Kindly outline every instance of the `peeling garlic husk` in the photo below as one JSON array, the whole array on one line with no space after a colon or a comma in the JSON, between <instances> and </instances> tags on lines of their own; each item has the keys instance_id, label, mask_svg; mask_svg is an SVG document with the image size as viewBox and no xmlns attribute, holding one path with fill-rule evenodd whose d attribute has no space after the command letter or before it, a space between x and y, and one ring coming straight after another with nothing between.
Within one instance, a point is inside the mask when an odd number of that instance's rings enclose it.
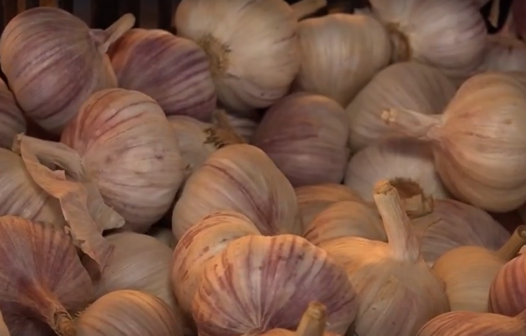
<instances>
[{"instance_id":1,"label":"peeling garlic husk","mask_svg":"<svg viewBox=\"0 0 526 336\"><path fill-rule=\"evenodd\" d=\"M346 108L350 130L350 145L354 152L384 138L392 137L397 134L383 123L380 118L382 111L388 108L396 107L414 110L427 114L435 113L445 108L455 93L455 88L452 82L436 69L431 67L412 62L405 62L392 65L382 70L359 92L355 98Z\"/></svg>"},{"instance_id":2,"label":"peeling garlic husk","mask_svg":"<svg viewBox=\"0 0 526 336\"><path fill-rule=\"evenodd\" d=\"M84 309L94 298L92 283L89 275L79 259L71 238L64 233L47 226L18 217L5 216L0 218L0 252L2 256L0 268L0 309L3 314L4 321L13 336L47 336L53 333L60 335L74 335L74 324L70 314Z\"/></svg>"},{"instance_id":3,"label":"peeling garlic husk","mask_svg":"<svg viewBox=\"0 0 526 336\"><path fill-rule=\"evenodd\" d=\"M214 83L208 68L208 61L205 52L194 42L174 35L169 32L158 29L145 29L137 28L129 31L113 44L108 53L114 70L121 88L143 92L156 100L167 115L186 115L202 121L209 121L216 106L216 96Z\"/></svg>"},{"instance_id":4,"label":"peeling garlic husk","mask_svg":"<svg viewBox=\"0 0 526 336\"><path fill-rule=\"evenodd\" d=\"M327 183L340 183L344 176L345 167L349 156L347 145L348 137L348 130L346 126L345 111L333 100L324 96L304 93L294 93L280 100L266 112L254 135L252 143L263 150L283 173L294 187Z\"/></svg>"},{"instance_id":5,"label":"peeling garlic husk","mask_svg":"<svg viewBox=\"0 0 526 336\"><path fill-rule=\"evenodd\" d=\"M402 193L401 185L397 185L397 181L417 184L426 196L438 199L448 198L448 193L439 177L434 165L433 154L429 146L413 139L399 137L401 138L391 138L365 148L356 153L350 160L348 164L344 183L366 201L373 201L374 187L378 181L387 179Z\"/></svg>"},{"instance_id":6,"label":"peeling garlic husk","mask_svg":"<svg viewBox=\"0 0 526 336\"><path fill-rule=\"evenodd\" d=\"M122 290L108 293L97 300L84 311L80 315L76 321L76 334L67 334L67 336L71 335L82 336L182 336L183 334L181 326L177 324L177 320L166 304L161 300L154 296L143 292L131 290Z\"/></svg>"},{"instance_id":7,"label":"peeling garlic husk","mask_svg":"<svg viewBox=\"0 0 526 336\"><path fill-rule=\"evenodd\" d=\"M521 247L526 243L526 226L523 225L518 227L505 245L495 252L479 246L463 246L450 250L439 258L435 263L432 268L436 275L446 283L446 290L452 311L464 311L479 312L483 313L488 311L488 297L491 285L498 272L507 261L516 256Z\"/></svg>"},{"instance_id":8,"label":"peeling garlic husk","mask_svg":"<svg viewBox=\"0 0 526 336\"><path fill-rule=\"evenodd\" d=\"M12 93L7 86L4 81L0 79L0 147L10 149L17 134L22 133L26 131L26 121L22 112L18 106Z\"/></svg>"},{"instance_id":9,"label":"peeling garlic husk","mask_svg":"<svg viewBox=\"0 0 526 336\"><path fill-rule=\"evenodd\" d=\"M300 67L300 52L297 34L298 28L297 20L325 6L326 0L304 0L291 6L282 0L250 1L252 0L216 1L212 4L206 0L183 0L178 6L175 15L175 25L179 36L193 40L206 51L210 64L210 68L220 102L227 108L237 110L268 107L286 94Z\"/></svg>"},{"instance_id":10,"label":"peeling garlic husk","mask_svg":"<svg viewBox=\"0 0 526 336\"><path fill-rule=\"evenodd\" d=\"M377 211L369 205L362 202L343 201L335 203L329 206L317 215L306 230L303 236L314 245L319 246L333 239L344 237L359 237L371 240L387 241L387 237L380 218Z\"/></svg>"},{"instance_id":11,"label":"peeling garlic husk","mask_svg":"<svg viewBox=\"0 0 526 336\"><path fill-rule=\"evenodd\" d=\"M302 227L300 215L294 190L286 178L263 151L253 146L245 144L233 144L221 148L212 154L202 166L189 177L175 206L172 217L172 227L175 237L179 240L186 230L208 215L218 211L229 210L238 212L248 217L256 226L262 234L275 234L282 233L301 234Z\"/></svg>"},{"instance_id":12,"label":"peeling garlic husk","mask_svg":"<svg viewBox=\"0 0 526 336\"><path fill-rule=\"evenodd\" d=\"M356 320L356 334L363 336L391 335L395 336L414 335L427 321L449 310L449 305L443 284L430 270L420 255L420 243L412 231L412 225L404 210L401 200L396 189L385 180L376 183L374 199L383 222L389 243L380 242L356 237L343 237L325 242L319 245L344 265L350 280L356 290L359 310Z\"/></svg>"},{"instance_id":13,"label":"peeling garlic husk","mask_svg":"<svg viewBox=\"0 0 526 336\"><path fill-rule=\"evenodd\" d=\"M322 17L307 19L300 22L298 33L302 58L300 70L294 83L295 90L309 92L326 96L333 99L343 107L347 106L354 97L378 71L389 64L391 53L391 47L388 34L380 22L370 16L341 14L333 14Z\"/></svg>"},{"instance_id":14,"label":"peeling garlic husk","mask_svg":"<svg viewBox=\"0 0 526 336\"><path fill-rule=\"evenodd\" d=\"M513 318L496 314L459 311L457 312L449 312L441 315L428 322L418 333L416 336L512 336L526 336L526 313L524 312Z\"/></svg>"},{"instance_id":15,"label":"peeling garlic husk","mask_svg":"<svg viewBox=\"0 0 526 336\"><path fill-rule=\"evenodd\" d=\"M526 309L526 285L524 281L526 274L526 254L522 254L509 261L499 270L492 283L489 294L489 299L488 308L490 312L508 316L516 316Z\"/></svg>"},{"instance_id":16,"label":"peeling garlic husk","mask_svg":"<svg viewBox=\"0 0 526 336\"><path fill-rule=\"evenodd\" d=\"M343 201L364 202L354 191L343 185L327 183L329 184L323 184L299 187L295 188L295 192L297 199L300 213L302 214L303 233L315 217L329 206L337 202Z\"/></svg>"}]
</instances>

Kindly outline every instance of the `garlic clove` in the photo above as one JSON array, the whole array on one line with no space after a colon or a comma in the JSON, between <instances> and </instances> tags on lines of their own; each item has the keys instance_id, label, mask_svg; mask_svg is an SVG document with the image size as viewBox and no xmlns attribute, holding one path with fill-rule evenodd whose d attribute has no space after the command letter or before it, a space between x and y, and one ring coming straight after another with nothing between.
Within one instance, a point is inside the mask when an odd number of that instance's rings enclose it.
<instances>
[{"instance_id":1,"label":"garlic clove","mask_svg":"<svg viewBox=\"0 0 526 336\"><path fill-rule=\"evenodd\" d=\"M84 311L81 313L76 322L76 336L179 336L183 335L181 326L177 324L173 314L163 301L156 297L149 294L138 291L130 290L123 290L109 293L98 299Z\"/></svg>"},{"instance_id":2,"label":"garlic clove","mask_svg":"<svg viewBox=\"0 0 526 336\"><path fill-rule=\"evenodd\" d=\"M22 112L18 106L12 93L7 86L4 81L0 79L0 147L10 149L14 139L17 134L22 133L26 131L26 121Z\"/></svg>"},{"instance_id":3,"label":"garlic clove","mask_svg":"<svg viewBox=\"0 0 526 336\"><path fill-rule=\"evenodd\" d=\"M71 240L64 232L19 217L5 216L0 218L0 253L1 257L0 274L0 309L3 314L4 321L13 336L46 336L53 332L59 335L69 335L75 327L70 315L85 308L93 298L93 289L90 277L81 263Z\"/></svg>"},{"instance_id":4,"label":"garlic clove","mask_svg":"<svg viewBox=\"0 0 526 336\"><path fill-rule=\"evenodd\" d=\"M110 48L109 55L119 83L119 87L142 92L155 99L167 115L186 115L202 121L210 121L212 113L216 105L216 97L215 88L208 67L207 57L203 50L192 41L174 35L166 31L155 29L142 29L138 28L131 30L124 35Z\"/></svg>"},{"instance_id":5,"label":"garlic clove","mask_svg":"<svg viewBox=\"0 0 526 336\"><path fill-rule=\"evenodd\" d=\"M327 307L327 330L343 335L354 320L357 309L354 290L348 280L344 270L324 251L316 247L300 237L292 235L283 235L272 237L250 235L233 241L221 252L205 265L192 305L193 316L200 336L211 336L238 335L248 333L262 333L274 328L292 329L296 327L309 302L318 301Z\"/></svg>"},{"instance_id":6,"label":"garlic clove","mask_svg":"<svg viewBox=\"0 0 526 336\"><path fill-rule=\"evenodd\" d=\"M360 237L372 240L388 241L378 212L370 206L363 203L348 201L333 203L317 215L308 227L303 236L314 245L319 246L331 240L343 237Z\"/></svg>"},{"instance_id":7,"label":"garlic clove","mask_svg":"<svg viewBox=\"0 0 526 336\"><path fill-rule=\"evenodd\" d=\"M496 313L508 316L515 316L517 315L526 309L526 287L524 282L526 270L526 255L520 254L519 256L509 261L503 266L499 270L492 283L489 293L489 297L488 310L493 313Z\"/></svg>"}]
</instances>

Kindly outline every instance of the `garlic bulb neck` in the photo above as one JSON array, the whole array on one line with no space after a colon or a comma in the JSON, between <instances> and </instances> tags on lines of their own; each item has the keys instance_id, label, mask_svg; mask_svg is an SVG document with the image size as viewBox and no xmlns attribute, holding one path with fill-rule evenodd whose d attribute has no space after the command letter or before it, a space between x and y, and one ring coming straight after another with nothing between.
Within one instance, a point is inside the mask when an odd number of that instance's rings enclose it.
<instances>
[{"instance_id":1,"label":"garlic bulb neck","mask_svg":"<svg viewBox=\"0 0 526 336\"><path fill-rule=\"evenodd\" d=\"M379 212L382 218L388 239L388 244L392 252L393 259L408 262L418 262L421 258L419 241L412 231L412 225L402 205L402 201L396 189L387 181L381 181L376 184L375 188L374 199Z\"/></svg>"},{"instance_id":2,"label":"garlic bulb neck","mask_svg":"<svg viewBox=\"0 0 526 336\"><path fill-rule=\"evenodd\" d=\"M327 0L303 0L291 5L292 10L295 17L298 21L314 13L320 9L327 6Z\"/></svg>"},{"instance_id":3,"label":"garlic bulb neck","mask_svg":"<svg viewBox=\"0 0 526 336\"><path fill-rule=\"evenodd\" d=\"M108 28L103 33L104 38L99 45L98 49L101 54L105 54L108 50L111 45L121 37L128 31L133 28L135 22L135 18L133 14L128 13L124 15L115 22Z\"/></svg>"},{"instance_id":4,"label":"garlic bulb neck","mask_svg":"<svg viewBox=\"0 0 526 336\"><path fill-rule=\"evenodd\" d=\"M196 41L199 46L203 49L207 56L209 63L209 68L213 78L225 75L230 65L230 61L228 57L230 50L228 45L220 41L215 37L211 34L205 34L200 40Z\"/></svg>"},{"instance_id":5,"label":"garlic bulb neck","mask_svg":"<svg viewBox=\"0 0 526 336\"><path fill-rule=\"evenodd\" d=\"M54 324L53 331L59 336L75 336L77 335L75 326L74 322L71 317L67 312L57 312L54 317Z\"/></svg>"},{"instance_id":6,"label":"garlic bulb neck","mask_svg":"<svg viewBox=\"0 0 526 336\"><path fill-rule=\"evenodd\" d=\"M389 180L389 182L398 192L403 204L406 214L411 218L416 218L424 216L431 213L433 210L434 203L432 198L426 196L421 186L416 182L412 180L404 178L397 178Z\"/></svg>"},{"instance_id":7,"label":"garlic bulb neck","mask_svg":"<svg viewBox=\"0 0 526 336\"><path fill-rule=\"evenodd\" d=\"M383 111L381 117L385 124L403 133L404 135L427 141L433 141L438 140L441 136L442 124L441 115L428 115L405 109L391 108Z\"/></svg>"},{"instance_id":8,"label":"garlic bulb neck","mask_svg":"<svg viewBox=\"0 0 526 336\"><path fill-rule=\"evenodd\" d=\"M390 23L386 25L386 27L390 37L392 48L392 54L391 58L392 62L403 62L411 60L412 56L411 53L411 49L409 40L405 34L401 32L398 28L398 24Z\"/></svg>"},{"instance_id":9,"label":"garlic bulb neck","mask_svg":"<svg viewBox=\"0 0 526 336\"><path fill-rule=\"evenodd\" d=\"M508 241L498 250L497 254L501 259L505 261L509 261L517 255L519 251L526 243L526 225L520 225L514 232Z\"/></svg>"},{"instance_id":10,"label":"garlic bulb neck","mask_svg":"<svg viewBox=\"0 0 526 336\"><path fill-rule=\"evenodd\" d=\"M325 333L326 319L326 307L322 303L316 302L310 302L308 307L301 319L298 327L295 334L297 336L321 336Z\"/></svg>"},{"instance_id":11,"label":"garlic bulb neck","mask_svg":"<svg viewBox=\"0 0 526 336\"><path fill-rule=\"evenodd\" d=\"M225 111L221 109L216 109L212 115L214 127L209 128L205 130L207 137L205 143L211 143L218 149L223 147L227 145L237 144L241 144L246 143L244 139L238 134L228 119L228 117Z\"/></svg>"}]
</instances>

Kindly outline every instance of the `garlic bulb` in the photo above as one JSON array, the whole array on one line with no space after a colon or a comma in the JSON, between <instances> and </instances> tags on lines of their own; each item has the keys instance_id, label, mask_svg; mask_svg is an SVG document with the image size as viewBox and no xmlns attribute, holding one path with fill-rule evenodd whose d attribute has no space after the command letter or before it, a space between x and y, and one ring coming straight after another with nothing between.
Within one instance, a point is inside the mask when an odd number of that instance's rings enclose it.
<instances>
[{"instance_id":1,"label":"garlic bulb","mask_svg":"<svg viewBox=\"0 0 526 336\"><path fill-rule=\"evenodd\" d=\"M521 247L526 243L526 226L520 226L504 246L495 252L479 246L463 246L450 250L439 258L433 266L433 270L437 276L441 278L446 284L446 289L452 311L460 311L487 312L488 296L492 282L500 269L507 261L516 256Z\"/></svg>"},{"instance_id":2,"label":"garlic bulb","mask_svg":"<svg viewBox=\"0 0 526 336\"><path fill-rule=\"evenodd\" d=\"M82 310L93 298L93 290L90 277L80 261L70 238L63 232L19 217L5 216L0 218L0 253L1 257L0 274L0 309L3 314L4 321L12 336L47 336L51 334L64 335L74 335L74 325L70 314Z\"/></svg>"},{"instance_id":3,"label":"garlic bulb","mask_svg":"<svg viewBox=\"0 0 526 336\"><path fill-rule=\"evenodd\" d=\"M17 104L13 95L3 80L0 79L0 147L10 149L17 134L25 132L26 128L26 122L23 114Z\"/></svg>"},{"instance_id":4,"label":"garlic bulb","mask_svg":"<svg viewBox=\"0 0 526 336\"><path fill-rule=\"evenodd\" d=\"M374 199L382 219L389 243L374 241L356 237L344 237L327 241L319 245L344 265L350 280L356 290L359 310L356 320L356 334L363 336L373 336L384 335L397 336L414 335L426 322L442 313L449 311L449 306L443 285L427 266L420 255L420 243L412 232L411 223L404 211L398 192L386 181L379 181L375 188Z\"/></svg>"},{"instance_id":5,"label":"garlic bulb","mask_svg":"<svg viewBox=\"0 0 526 336\"><path fill-rule=\"evenodd\" d=\"M325 251L314 246L301 237L293 235L281 235L273 237L250 235L231 241L224 249L205 264L192 305L193 316L200 336L229 336L250 333L260 333L273 328L290 329L296 327L303 313L311 301L318 301L327 307L327 330L343 335L353 322L357 311L357 303L354 291L343 269Z\"/></svg>"},{"instance_id":6,"label":"garlic bulb","mask_svg":"<svg viewBox=\"0 0 526 336\"><path fill-rule=\"evenodd\" d=\"M455 86L438 70L421 64L410 62L405 62L392 65L379 72L364 88L347 107L346 111L349 119L348 123L350 127L350 144L352 149L356 151L365 147L379 139L390 137L395 133L382 123L379 117L384 109L392 107L398 107L417 111L428 114L440 111L446 106L455 93Z\"/></svg>"},{"instance_id":7,"label":"garlic bulb","mask_svg":"<svg viewBox=\"0 0 526 336\"><path fill-rule=\"evenodd\" d=\"M301 219L294 190L286 178L277 168L269 157L262 151L254 146L243 144L233 144L222 148L213 153L198 170L194 172L187 181L179 199L175 206L172 217L172 228L176 238L180 239L184 232L204 217L217 211L230 210L238 212L248 217L263 235L282 233L301 234Z\"/></svg>"},{"instance_id":8,"label":"garlic bulb","mask_svg":"<svg viewBox=\"0 0 526 336\"><path fill-rule=\"evenodd\" d=\"M363 200L352 190L343 185L337 184L318 184L320 185L315 185L299 187L295 189L297 199L300 212L302 216L303 233L315 217L329 206L337 202L344 201L362 202Z\"/></svg>"},{"instance_id":9,"label":"garlic bulb","mask_svg":"<svg viewBox=\"0 0 526 336\"><path fill-rule=\"evenodd\" d=\"M489 2L492 0L472 0L473 3L477 6L479 7L477 8L482 8L484 6Z\"/></svg>"},{"instance_id":10,"label":"garlic bulb","mask_svg":"<svg viewBox=\"0 0 526 336\"><path fill-rule=\"evenodd\" d=\"M432 210L430 214L420 217L412 219L413 226L413 230L421 242L421 252L424 259L431 267L437 259L447 252L457 247L464 246L478 246L486 248L490 250L497 250L503 246L510 236L506 229L486 212L470 205L453 200L448 199L444 200L434 200Z\"/></svg>"},{"instance_id":11,"label":"garlic bulb","mask_svg":"<svg viewBox=\"0 0 526 336\"><path fill-rule=\"evenodd\" d=\"M393 61L405 61L412 60L435 67L453 77L467 75L482 61L486 30L485 24L478 7L473 5L471 1L445 0L419 0L403 1L381 0L370 0L374 14L385 24L390 33L393 46ZM451 35L457 37L452 39Z\"/></svg>"},{"instance_id":12,"label":"garlic bulb","mask_svg":"<svg viewBox=\"0 0 526 336\"><path fill-rule=\"evenodd\" d=\"M372 240L386 241L387 239L380 217L377 211L370 206L362 202L344 201L332 204L319 214L314 219L306 230L303 236L313 244L319 246L331 240L343 237L360 237Z\"/></svg>"},{"instance_id":13,"label":"garlic bulb","mask_svg":"<svg viewBox=\"0 0 526 336\"><path fill-rule=\"evenodd\" d=\"M270 108L266 113L257 129L253 139L253 144L262 149L273 161L295 187L300 186L327 183L340 183L344 176L345 166L349 155L347 147L348 131L345 121L345 111L333 100L322 96L303 93L295 93L284 98Z\"/></svg>"},{"instance_id":14,"label":"garlic bulb","mask_svg":"<svg viewBox=\"0 0 526 336\"><path fill-rule=\"evenodd\" d=\"M177 323L172 313L163 301L149 294L138 291L130 290L123 290L109 293L100 298L81 314L76 322L76 336L179 336L183 335L182 329Z\"/></svg>"},{"instance_id":15,"label":"garlic bulb","mask_svg":"<svg viewBox=\"0 0 526 336\"><path fill-rule=\"evenodd\" d=\"M58 8L43 6L23 11L9 22L3 31L0 41L0 51L1 67L8 80L9 84L18 103L26 114L44 129L59 135L67 123L74 118L83 102L93 93L100 90L117 86L116 78L106 53L108 47L134 25L135 19L132 14L127 14L107 29L97 34L91 33L89 28L82 20L67 12Z\"/></svg>"},{"instance_id":16,"label":"garlic bulb","mask_svg":"<svg viewBox=\"0 0 526 336\"><path fill-rule=\"evenodd\" d=\"M526 254L520 254L519 256L509 261L499 270L492 283L489 294L489 299L488 308L490 312L496 313L508 316L515 316L526 310L526 289L524 280L526 271Z\"/></svg>"},{"instance_id":17,"label":"garlic bulb","mask_svg":"<svg viewBox=\"0 0 526 336\"><path fill-rule=\"evenodd\" d=\"M264 1L236 0L232 1L218 0L212 3L207 0L182 0L178 6L175 16L175 23L178 35L192 40L202 47L208 56L212 77L215 83L219 100L228 108L235 110L268 107L286 94L300 67L299 46L297 35L298 27L297 20L325 6L326 0L304 0L290 7L284 0L268 0Z\"/></svg>"},{"instance_id":18,"label":"garlic bulb","mask_svg":"<svg viewBox=\"0 0 526 336\"><path fill-rule=\"evenodd\" d=\"M521 313L518 317L512 318L496 314L467 312L462 311L458 312L449 312L441 315L428 322L418 333L416 336L512 336L526 336L526 312Z\"/></svg>"},{"instance_id":19,"label":"garlic bulb","mask_svg":"<svg viewBox=\"0 0 526 336\"><path fill-rule=\"evenodd\" d=\"M347 106L362 87L379 71L390 63L391 47L389 37L382 24L372 17L363 15L332 14L326 16L304 20L299 23L299 29L298 33L302 57L300 70L295 81L296 90L310 92L330 97L343 106Z\"/></svg>"},{"instance_id":20,"label":"garlic bulb","mask_svg":"<svg viewBox=\"0 0 526 336\"><path fill-rule=\"evenodd\" d=\"M148 235L153 237L165 245L169 247L173 250L175 247L177 243L171 229L165 227L155 226L148 231Z\"/></svg>"},{"instance_id":21,"label":"garlic bulb","mask_svg":"<svg viewBox=\"0 0 526 336\"><path fill-rule=\"evenodd\" d=\"M155 99L167 115L186 115L204 121L209 121L216 106L216 96L214 83L209 72L207 56L201 48L192 41L176 36L164 30L152 29L132 29L117 41L108 52L119 83L119 87L142 92Z\"/></svg>"},{"instance_id":22,"label":"garlic bulb","mask_svg":"<svg viewBox=\"0 0 526 336\"><path fill-rule=\"evenodd\" d=\"M115 209L126 221L127 227L134 231L144 232L161 217L170 207L177 191L183 180L183 165L177 144L177 139L160 106L151 98L140 92L121 89L109 89L95 93L83 105L77 116L64 130L61 141L77 151L82 158L82 163L89 176L95 180L107 204Z\"/></svg>"},{"instance_id":23,"label":"garlic bulb","mask_svg":"<svg viewBox=\"0 0 526 336\"><path fill-rule=\"evenodd\" d=\"M348 164L344 183L366 201L372 201L376 182L386 179L403 194L404 190L401 182L407 186L415 184L422 189L425 195L435 198L447 198L447 192L441 181L435 168L431 148L427 145L409 138L391 138L362 149L351 158Z\"/></svg>"},{"instance_id":24,"label":"garlic bulb","mask_svg":"<svg viewBox=\"0 0 526 336\"><path fill-rule=\"evenodd\" d=\"M526 202L526 170L523 163L526 150L526 133L522 131L526 126L526 99L523 86L512 74L488 72L471 77L461 87L442 115L426 115L406 109L393 109L385 110L382 115L385 124L390 126L393 131L399 131L409 136L429 142L433 147L436 167L447 189L458 199L489 211L502 212L514 210Z\"/></svg>"}]
</instances>

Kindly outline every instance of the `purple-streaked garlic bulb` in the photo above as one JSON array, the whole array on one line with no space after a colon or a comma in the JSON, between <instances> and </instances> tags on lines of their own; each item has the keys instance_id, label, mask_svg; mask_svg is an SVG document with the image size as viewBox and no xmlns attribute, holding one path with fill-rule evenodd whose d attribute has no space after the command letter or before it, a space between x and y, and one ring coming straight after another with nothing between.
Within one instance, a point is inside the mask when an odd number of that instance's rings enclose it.
<instances>
[{"instance_id":1,"label":"purple-streaked garlic bulb","mask_svg":"<svg viewBox=\"0 0 526 336\"><path fill-rule=\"evenodd\" d=\"M342 107L332 99L318 95L303 93L296 93L288 96L279 101L267 111L256 131L253 140L253 144L262 149L273 161L295 187L327 183L340 183L343 179L349 152L347 147L348 133L346 116Z\"/></svg>"},{"instance_id":2,"label":"purple-streaked garlic bulb","mask_svg":"<svg viewBox=\"0 0 526 336\"><path fill-rule=\"evenodd\" d=\"M0 79L0 147L9 149L12 147L14 139L17 134L22 133L26 130L26 122L22 112L18 106L12 93L7 86L4 81Z\"/></svg>"},{"instance_id":3,"label":"purple-streaked garlic bulb","mask_svg":"<svg viewBox=\"0 0 526 336\"><path fill-rule=\"evenodd\" d=\"M516 316L526 309L526 254L521 254L506 263L499 271L494 279L489 292L489 302L488 307L490 312L510 316Z\"/></svg>"},{"instance_id":4,"label":"purple-streaked garlic bulb","mask_svg":"<svg viewBox=\"0 0 526 336\"><path fill-rule=\"evenodd\" d=\"M134 25L136 19L130 14L126 14L106 30L94 32L80 19L69 13L58 8L42 6L23 11L8 23L2 34L0 42L0 62L2 70L6 76L10 87L18 103L26 114L45 130L59 135L65 126L78 112L80 107L94 92L117 86L117 81L109 60L106 54L108 47Z\"/></svg>"},{"instance_id":5,"label":"purple-streaked garlic bulb","mask_svg":"<svg viewBox=\"0 0 526 336\"><path fill-rule=\"evenodd\" d=\"M167 31L155 29L138 29L131 29L110 48L109 55L120 87L145 93L157 101L167 115L186 115L202 121L210 121L212 113L216 106L216 96L215 87L208 66L208 60L204 51L194 42L174 35Z\"/></svg>"},{"instance_id":6,"label":"purple-streaked garlic bulb","mask_svg":"<svg viewBox=\"0 0 526 336\"><path fill-rule=\"evenodd\" d=\"M250 142L258 126L258 122L252 118L242 117L232 113L226 113L227 120L234 131L240 136L248 143Z\"/></svg>"}]
</instances>

